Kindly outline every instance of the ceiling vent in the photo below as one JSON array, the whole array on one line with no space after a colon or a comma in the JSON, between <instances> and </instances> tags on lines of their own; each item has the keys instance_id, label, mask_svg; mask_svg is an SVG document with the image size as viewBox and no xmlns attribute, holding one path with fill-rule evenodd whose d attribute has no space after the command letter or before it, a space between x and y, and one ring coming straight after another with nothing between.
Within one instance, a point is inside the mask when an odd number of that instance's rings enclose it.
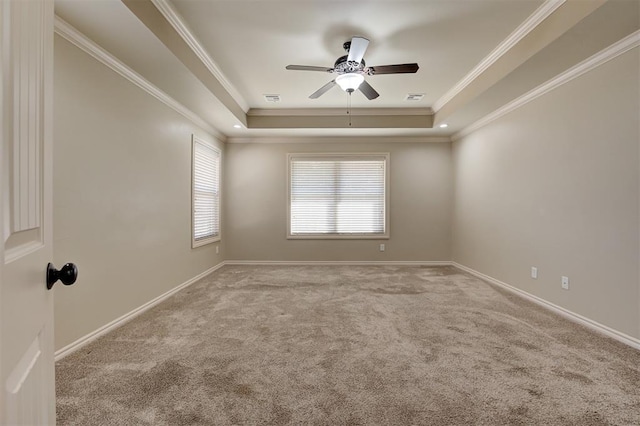
<instances>
[{"instance_id":1,"label":"ceiling vent","mask_svg":"<svg viewBox=\"0 0 640 426\"><path fill-rule=\"evenodd\" d=\"M268 94L263 96L266 102L274 103L279 102L280 102L280 95L276 94Z\"/></svg>"},{"instance_id":2,"label":"ceiling vent","mask_svg":"<svg viewBox=\"0 0 640 426\"><path fill-rule=\"evenodd\" d=\"M405 100L410 101L420 101L423 99L424 95L425 94L407 94Z\"/></svg>"}]
</instances>

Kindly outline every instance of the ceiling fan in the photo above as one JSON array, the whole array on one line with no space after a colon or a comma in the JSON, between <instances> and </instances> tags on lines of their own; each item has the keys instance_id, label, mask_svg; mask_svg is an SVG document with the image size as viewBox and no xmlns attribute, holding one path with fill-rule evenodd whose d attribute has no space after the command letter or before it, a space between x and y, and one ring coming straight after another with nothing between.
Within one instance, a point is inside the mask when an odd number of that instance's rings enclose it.
<instances>
[{"instance_id":1,"label":"ceiling fan","mask_svg":"<svg viewBox=\"0 0 640 426\"><path fill-rule=\"evenodd\" d=\"M365 81L365 75L369 76L383 74L416 73L419 68L417 63L400 64L379 66L373 66L367 67L363 58L369 43L368 39L362 37L354 36L351 40L344 43L343 47L348 53L348 55L342 56L336 60L333 68L329 68L316 66L292 65L285 66L287 70L319 71L338 74L336 78L323 86L308 97L314 99L318 98L332 88L337 84L345 91L350 94L359 89L369 100L377 98L379 94L372 86Z\"/></svg>"}]
</instances>

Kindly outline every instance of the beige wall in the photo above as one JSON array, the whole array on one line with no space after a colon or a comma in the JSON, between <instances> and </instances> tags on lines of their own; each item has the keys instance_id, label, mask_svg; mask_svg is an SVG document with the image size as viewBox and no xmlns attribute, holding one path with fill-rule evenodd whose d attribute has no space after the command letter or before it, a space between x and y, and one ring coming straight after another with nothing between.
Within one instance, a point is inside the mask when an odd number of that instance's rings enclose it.
<instances>
[{"instance_id":1,"label":"beige wall","mask_svg":"<svg viewBox=\"0 0 640 426\"><path fill-rule=\"evenodd\" d=\"M455 261L636 338L640 338L639 241L639 111L639 55L638 47L543 96L454 143L454 182L453 257ZM570 291L561 290L561 275L570 277ZM538 280L530 279L530 266L538 267Z\"/></svg>"},{"instance_id":2,"label":"beige wall","mask_svg":"<svg viewBox=\"0 0 640 426\"><path fill-rule=\"evenodd\" d=\"M191 133L214 142L211 137L177 113L56 35L55 43L54 192L54 257L57 267L72 260L79 267L79 279L73 287L65 287L58 283L55 288L55 319L56 349L63 347L212 267L223 259L222 243L220 255L216 255L214 244L191 250L190 211Z\"/></svg>"},{"instance_id":3,"label":"beige wall","mask_svg":"<svg viewBox=\"0 0 640 426\"><path fill-rule=\"evenodd\" d=\"M450 261L451 203L452 184L451 149L450 143L328 143L249 143L227 144L225 183L225 235L227 239L227 259L235 260L333 261ZM390 152L390 240L286 240L286 198L287 154L298 152ZM387 251L380 253L379 243L385 243Z\"/></svg>"},{"instance_id":4,"label":"beige wall","mask_svg":"<svg viewBox=\"0 0 640 426\"><path fill-rule=\"evenodd\" d=\"M55 44L54 259L58 266L70 260L79 266L80 278L74 287L55 286L56 349L63 347L224 260L345 261L455 261L632 336L640 339L640 240L639 57L637 48L528 104L453 144L445 143L365 143L340 141L287 143L243 143L219 145L223 150L223 239L217 256L214 245L190 249L190 142L192 133L213 141L211 135L57 36ZM390 240L286 240L286 154L290 152L391 152ZM560 290L560 275L570 276L571 290ZM538 267L539 279L529 279L530 266ZM386 252L379 252L378 244L385 243Z\"/></svg>"}]
</instances>

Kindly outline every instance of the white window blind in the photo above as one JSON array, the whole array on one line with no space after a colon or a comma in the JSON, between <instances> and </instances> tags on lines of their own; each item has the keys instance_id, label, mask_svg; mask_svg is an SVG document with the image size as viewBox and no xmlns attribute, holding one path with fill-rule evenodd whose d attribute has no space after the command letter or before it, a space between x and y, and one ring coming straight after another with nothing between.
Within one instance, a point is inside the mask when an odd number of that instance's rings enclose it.
<instances>
[{"instance_id":1,"label":"white window blind","mask_svg":"<svg viewBox=\"0 0 640 426\"><path fill-rule=\"evenodd\" d=\"M310 157L306 155L291 155L289 163L290 171L290 192L289 196L290 236L336 236L355 237L359 236L384 237L386 233L386 178L387 158L386 154L362 156L346 156L341 154L334 156Z\"/></svg>"},{"instance_id":2,"label":"white window blind","mask_svg":"<svg viewBox=\"0 0 640 426\"><path fill-rule=\"evenodd\" d=\"M193 247L195 247L219 240L220 232L220 193L219 189L220 181L220 151L209 144L194 137L193 144Z\"/></svg>"}]
</instances>

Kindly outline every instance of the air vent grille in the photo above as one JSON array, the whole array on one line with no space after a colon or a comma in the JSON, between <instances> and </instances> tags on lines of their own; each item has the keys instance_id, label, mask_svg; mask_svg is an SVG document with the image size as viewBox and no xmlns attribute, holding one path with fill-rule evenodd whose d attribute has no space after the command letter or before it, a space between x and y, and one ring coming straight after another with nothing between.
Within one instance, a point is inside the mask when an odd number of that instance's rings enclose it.
<instances>
[{"instance_id":1,"label":"air vent grille","mask_svg":"<svg viewBox=\"0 0 640 426\"><path fill-rule=\"evenodd\" d=\"M276 94L267 94L263 96L266 102L274 103L279 102L280 102L280 95Z\"/></svg>"},{"instance_id":2,"label":"air vent grille","mask_svg":"<svg viewBox=\"0 0 640 426\"><path fill-rule=\"evenodd\" d=\"M423 93L421 94L410 94L412 93L408 94L407 95L405 99L405 100L410 101L420 101L423 99L424 95Z\"/></svg>"}]
</instances>

